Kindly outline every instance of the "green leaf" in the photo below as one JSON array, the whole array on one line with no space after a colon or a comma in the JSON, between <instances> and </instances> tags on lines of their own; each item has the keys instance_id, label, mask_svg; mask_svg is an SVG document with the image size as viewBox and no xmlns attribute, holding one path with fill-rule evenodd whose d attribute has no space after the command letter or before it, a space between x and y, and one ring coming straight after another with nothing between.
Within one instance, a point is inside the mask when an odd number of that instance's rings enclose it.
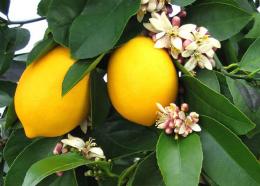
<instances>
[{"instance_id":1,"label":"green leaf","mask_svg":"<svg viewBox=\"0 0 260 186\"><path fill-rule=\"evenodd\" d=\"M161 171L164 181L167 186L180 186L187 185L192 186L192 185L196 186L199 184L199 180L202 166L202 160L203 158L202 149L199 136L196 134L192 134L188 136L190 137L184 138L180 138L177 140L172 136L167 135L163 132L160 137L157 144L156 150L157 162Z\"/></svg>"},{"instance_id":2,"label":"green leaf","mask_svg":"<svg viewBox=\"0 0 260 186\"><path fill-rule=\"evenodd\" d=\"M254 23L253 28L248 32L249 33L244 36L247 38L256 38L260 37L260 13L256 13L254 17Z\"/></svg>"},{"instance_id":3,"label":"green leaf","mask_svg":"<svg viewBox=\"0 0 260 186\"><path fill-rule=\"evenodd\" d=\"M253 185L260 185L260 164L253 155L237 136L228 129L218 122L208 117L204 116L200 116L200 123L202 126L201 139L203 150L204 157L203 162L203 168L208 176L216 183L222 186Z\"/></svg>"},{"instance_id":4,"label":"green leaf","mask_svg":"<svg viewBox=\"0 0 260 186\"><path fill-rule=\"evenodd\" d=\"M49 9L50 3L53 1L51 0L41 0L39 4L38 3L37 13L41 16L47 16L47 14Z\"/></svg>"},{"instance_id":5,"label":"green leaf","mask_svg":"<svg viewBox=\"0 0 260 186\"><path fill-rule=\"evenodd\" d=\"M0 3L0 12L5 13L3 14L8 15L10 3L10 0L1 0Z\"/></svg>"},{"instance_id":6,"label":"green leaf","mask_svg":"<svg viewBox=\"0 0 260 186\"><path fill-rule=\"evenodd\" d=\"M198 80L192 77L184 77L182 80L186 91L188 92L185 96L185 101L190 104L191 110L198 112L200 114L209 116L217 120L226 126L239 135L246 134L255 127L255 124L226 98L222 95L216 92L205 85Z\"/></svg>"},{"instance_id":7,"label":"green leaf","mask_svg":"<svg viewBox=\"0 0 260 186\"><path fill-rule=\"evenodd\" d=\"M48 37L44 39L37 44L32 50L29 54L28 57L27 62L27 66L34 62L35 61L41 58L42 57L55 47L57 46L57 45L53 39L52 37Z\"/></svg>"},{"instance_id":8,"label":"green leaf","mask_svg":"<svg viewBox=\"0 0 260 186\"><path fill-rule=\"evenodd\" d=\"M7 111L5 118L5 122L3 127L4 127L5 130L10 129L17 120L17 116L15 110L13 100L12 103L8 106Z\"/></svg>"},{"instance_id":9,"label":"green leaf","mask_svg":"<svg viewBox=\"0 0 260 186\"><path fill-rule=\"evenodd\" d=\"M201 4L193 6L192 7L188 9L189 14L188 15L188 20L189 22L197 24L199 26L204 26L209 29L209 31L213 36L222 41L223 40L227 39L239 32L253 17L252 15L244 10L232 5L218 2L206 2Z\"/></svg>"},{"instance_id":10,"label":"green leaf","mask_svg":"<svg viewBox=\"0 0 260 186\"><path fill-rule=\"evenodd\" d=\"M92 59L82 60L78 61L71 66L65 76L62 85L62 94L63 96L67 93L83 78L90 72L95 68L102 59L104 55L104 54L101 55L97 57L98 58Z\"/></svg>"},{"instance_id":11,"label":"green leaf","mask_svg":"<svg viewBox=\"0 0 260 186\"><path fill-rule=\"evenodd\" d=\"M46 157L51 155L54 147L55 147L56 143L60 141L60 138L44 138L36 140L27 146L16 158L10 168L6 176L5 182L5 186L13 186L22 185L25 176L27 171L30 167L31 165L40 160ZM15 177L15 182L14 180Z\"/></svg>"},{"instance_id":12,"label":"green leaf","mask_svg":"<svg viewBox=\"0 0 260 186\"><path fill-rule=\"evenodd\" d=\"M98 73L95 69L91 74L91 86L90 90L91 104L91 118L92 124L95 128L95 126L99 126L104 124L107 117L108 116L111 105L109 99L108 93L107 90L107 86L103 79L104 73Z\"/></svg>"},{"instance_id":13,"label":"green leaf","mask_svg":"<svg viewBox=\"0 0 260 186\"><path fill-rule=\"evenodd\" d=\"M83 165L92 166L100 166L104 167L105 166L109 166L109 163L104 161L105 162L99 161L94 161L88 160L81 155L77 153L67 153L61 155L51 156L41 160L33 164L27 172L22 185L25 186L29 186L27 185L34 186L38 184L38 183L46 177L54 173L73 169Z\"/></svg>"},{"instance_id":14,"label":"green leaf","mask_svg":"<svg viewBox=\"0 0 260 186\"><path fill-rule=\"evenodd\" d=\"M76 18L71 27L71 32L69 41L70 43L70 47L72 50L72 55L77 59L92 58L113 48L114 45L116 44L122 33L126 24L132 15L136 14L136 13L139 8L140 4L139 0L101 0L97 1L87 1L85 8L82 12L81 15Z\"/></svg>"},{"instance_id":15,"label":"green leaf","mask_svg":"<svg viewBox=\"0 0 260 186\"><path fill-rule=\"evenodd\" d=\"M144 160L139 163L133 176L132 186L153 186L151 185L158 186L165 186L161 173L157 164L155 153L151 153L153 154L148 155Z\"/></svg>"},{"instance_id":16,"label":"green leaf","mask_svg":"<svg viewBox=\"0 0 260 186\"><path fill-rule=\"evenodd\" d=\"M12 102L16 87L16 83L15 83L8 81L0 81L0 107L2 107L10 105Z\"/></svg>"},{"instance_id":17,"label":"green leaf","mask_svg":"<svg viewBox=\"0 0 260 186\"><path fill-rule=\"evenodd\" d=\"M128 182L130 177L133 176L133 175L135 172L137 166L137 162L136 162L133 164L129 167L128 167L122 171L118 179L118 184L116 185L121 186L125 186L126 182Z\"/></svg>"},{"instance_id":18,"label":"green leaf","mask_svg":"<svg viewBox=\"0 0 260 186\"><path fill-rule=\"evenodd\" d=\"M220 86L216 75L214 71L206 70L200 70L196 73L196 77L203 83L207 86L211 88L213 90L219 93L220 91Z\"/></svg>"},{"instance_id":19,"label":"green leaf","mask_svg":"<svg viewBox=\"0 0 260 186\"><path fill-rule=\"evenodd\" d=\"M260 52L259 54L260 46L260 38L259 38L253 42L248 49L242 58L240 63L239 64L241 69L247 71L253 72L257 70L260 70Z\"/></svg>"},{"instance_id":20,"label":"green leaf","mask_svg":"<svg viewBox=\"0 0 260 186\"><path fill-rule=\"evenodd\" d=\"M106 122L101 125L94 126L94 137L99 145L101 146L108 158L112 158L131 153L143 151L150 151L154 150L158 136L158 134L151 128L138 125L126 120L116 117L118 118L109 118Z\"/></svg>"},{"instance_id":21,"label":"green leaf","mask_svg":"<svg viewBox=\"0 0 260 186\"><path fill-rule=\"evenodd\" d=\"M228 77L226 77L229 88L232 95L233 101L235 105L253 121L255 122L256 126L255 130L251 132L260 132L260 91L257 87L253 87L249 85L246 81L242 80L234 80Z\"/></svg>"},{"instance_id":22,"label":"green leaf","mask_svg":"<svg viewBox=\"0 0 260 186\"><path fill-rule=\"evenodd\" d=\"M49 28L53 34L54 40L58 43L64 46L68 46L68 40L70 32L69 32L71 25L73 21L80 13L84 7L86 2L86 0L77 0L77 4L73 1L63 0L52 0L48 8L47 18L49 26ZM77 34L81 35L81 32L85 32L87 27L86 27Z\"/></svg>"},{"instance_id":23,"label":"green leaf","mask_svg":"<svg viewBox=\"0 0 260 186\"><path fill-rule=\"evenodd\" d=\"M74 171L65 171L62 176L58 176L55 174L52 175L46 178L38 184L36 185L39 186L78 186L75 173Z\"/></svg>"},{"instance_id":24,"label":"green leaf","mask_svg":"<svg viewBox=\"0 0 260 186\"><path fill-rule=\"evenodd\" d=\"M3 152L4 158L8 165L10 167L15 159L22 150L33 141L31 140L29 140L25 135L23 129L16 129L18 130L14 130L10 136L6 144Z\"/></svg>"},{"instance_id":25,"label":"green leaf","mask_svg":"<svg viewBox=\"0 0 260 186\"><path fill-rule=\"evenodd\" d=\"M256 157L260 157L260 142L259 144L260 138L260 133L257 134L252 137L250 137L244 136L242 139L243 141L247 146L255 155Z\"/></svg>"},{"instance_id":26,"label":"green leaf","mask_svg":"<svg viewBox=\"0 0 260 186\"><path fill-rule=\"evenodd\" d=\"M197 0L171 0L171 3L175 5L182 6L183 7L191 4Z\"/></svg>"}]
</instances>

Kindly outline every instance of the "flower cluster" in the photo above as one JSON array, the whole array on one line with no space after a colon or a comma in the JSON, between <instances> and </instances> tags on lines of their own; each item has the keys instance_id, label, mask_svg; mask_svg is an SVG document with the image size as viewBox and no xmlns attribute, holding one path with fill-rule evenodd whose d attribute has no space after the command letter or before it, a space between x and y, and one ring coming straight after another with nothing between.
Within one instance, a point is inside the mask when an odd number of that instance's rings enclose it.
<instances>
[{"instance_id":1,"label":"flower cluster","mask_svg":"<svg viewBox=\"0 0 260 186\"><path fill-rule=\"evenodd\" d=\"M152 11L151 16L153 16L149 19L149 23L144 23L144 27L151 32L152 37L155 42L155 48L166 48L174 59L178 60L181 64L185 62L184 66L188 71L192 71L198 66L201 68L206 68L212 70L215 65L215 62L213 58L216 49L221 47L220 42L214 38L210 36L207 29L203 27L198 27L194 24L187 24L181 25L181 16L179 15L175 16L171 19L164 11L160 14Z\"/></svg>"},{"instance_id":2,"label":"flower cluster","mask_svg":"<svg viewBox=\"0 0 260 186\"><path fill-rule=\"evenodd\" d=\"M187 136L194 131L196 132L200 132L201 128L198 124L199 119L199 115L195 112L190 112L188 115L189 108L188 104L184 103L181 106L181 108L172 103L168 106L164 108L161 104L157 103L157 106L159 110L157 114L158 116L156 123L157 128L165 130L165 133L169 134L173 134L175 135L175 139L179 139L178 138L179 135L185 137Z\"/></svg>"},{"instance_id":3,"label":"flower cluster","mask_svg":"<svg viewBox=\"0 0 260 186\"><path fill-rule=\"evenodd\" d=\"M84 142L81 138L75 137L69 134L68 135L68 139L62 139L61 141L63 145L61 151L67 151L69 150L65 147L69 146L69 147L77 150L83 154L86 159L94 160L105 159L104 153L102 149L99 147L97 147L97 144L93 141L95 140L90 138L88 141ZM58 154L56 153L54 152L54 154ZM58 153L59 155L59 152Z\"/></svg>"},{"instance_id":4,"label":"flower cluster","mask_svg":"<svg viewBox=\"0 0 260 186\"><path fill-rule=\"evenodd\" d=\"M137 18L140 23L143 19L144 15L148 12L152 13L153 12L157 12L166 10L166 4L167 4L169 0L141 0L141 6L137 14Z\"/></svg>"}]
</instances>

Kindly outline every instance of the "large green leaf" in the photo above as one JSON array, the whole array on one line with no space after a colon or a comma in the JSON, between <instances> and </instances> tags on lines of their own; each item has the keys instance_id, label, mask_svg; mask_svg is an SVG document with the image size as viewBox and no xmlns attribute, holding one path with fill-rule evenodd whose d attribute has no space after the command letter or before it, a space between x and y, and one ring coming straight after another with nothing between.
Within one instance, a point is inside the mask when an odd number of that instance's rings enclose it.
<instances>
[{"instance_id":1,"label":"large green leaf","mask_svg":"<svg viewBox=\"0 0 260 186\"><path fill-rule=\"evenodd\" d=\"M5 161L7 162L8 166L12 166L11 165L20 152L28 145L33 141L31 140L29 140L25 135L23 129L16 129L18 130L14 130L10 136L5 146L3 154L4 156Z\"/></svg>"},{"instance_id":2,"label":"large green leaf","mask_svg":"<svg viewBox=\"0 0 260 186\"><path fill-rule=\"evenodd\" d=\"M52 175L46 178L38 184L36 185L39 186L78 186L76 178L74 171L65 171L62 176L58 176L55 174Z\"/></svg>"},{"instance_id":3,"label":"large green leaf","mask_svg":"<svg viewBox=\"0 0 260 186\"><path fill-rule=\"evenodd\" d=\"M248 71L253 72L257 70L260 70L260 52L259 54L260 46L260 38L258 38L248 49L241 60L240 65L240 69Z\"/></svg>"},{"instance_id":4,"label":"large green leaf","mask_svg":"<svg viewBox=\"0 0 260 186\"><path fill-rule=\"evenodd\" d=\"M88 160L78 153L66 153L68 154L57 155L48 157L37 162L33 164L27 172L22 185L25 186L29 186L27 185L34 186L38 184L38 183L46 177L57 172L70 170L78 167L83 165L94 166L109 167L109 163L104 161L94 161Z\"/></svg>"},{"instance_id":5,"label":"large green leaf","mask_svg":"<svg viewBox=\"0 0 260 186\"><path fill-rule=\"evenodd\" d=\"M37 44L32 50L29 54L27 60L27 65L31 65L30 64L44 56L46 54L56 46L58 45L54 42L54 41L52 37L48 37L44 39L38 43Z\"/></svg>"},{"instance_id":6,"label":"large green leaf","mask_svg":"<svg viewBox=\"0 0 260 186\"><path fill-rule=\"evenodd\" d=\"M93 59L82 60L78 61L71 66L65 76L62 85L62 94L63 96L70 90L83 78L91 71L95 68L102 59L104 55L105 54L103 54L98 57Z\"/></svg>"},{"instance_id":7,"label":"large green leaf","mask_svg":"<svg viewBox=\"0 0 260 186\"><path fill-rule=\"evenodd\" d=\"M109 99L108 93L107 90L107 86L103 78L104 74L105 73L100 73L96 70L93 70L91 74L91 83L90 81L91 86L90 90L91 106L91 118L92 124L94 127L99 126L104 124L107 117L108 116L111 105Z\"/></svg>"},{"instance_id":8,"label":"large green leaf","mask_svg":"<svg viewBox=\"0 0 260 186\"><path fill-rule=\"evenodd\" d=\"M16 83L15 83L8 81L0 81L0 107L2 107L10 105L12 102L14 94L16 87Z\"/></svg>"},{"instance_id":9,"label":"large green leaf","mask_svg":"<svg viewBox=\"0 0 260 186\"><path fill-rule=\"evenodd\" d=\"M246 134L255 127L255 124L244 114L236 107L226 98L222 95L214 91L198 80L192 77L186 77L188 76L182 78L184 86L187 93L185 95L185 101L190 104L191 110L198 112L200 114L209 116L219 121L233 131L238 134Z\"/></svg>"},{"instance_id":10,"label":"large green leaf","mask_svg":"<svg viewBox=\"0 0 260 186\"><path fill-rule=\"evenodd\" d=\"M247 38L256 38L260 37L260 13L256 13L258 14L255 14L254 19L254 23L253 28L248 32L249 33L244 36Z\"/></svg>"},{"instance_id":11,"label":"large green leaf","mask_svg":"<svg viewBox=\"0 0 260 186\"><path fill-rule=\"evenodd\" d=\"M175 5L182 6L183 7L191 4L197 0L171 0L171 3Z\"/></svg>"},{"instance_id":12,"label":"large green leaf","mask_svg":"<svg viewBox=\"0 0 260 186\"><path fill-rule=\"evenodd\" d=\"M256 123L256 128L253 132L260 132L260 91L257 87L253 87L249 85L246 81L242 80L235 80L227 77L227 81L230 91L231 92L234 104L243 112L253 121Z\"/></svg>"},{"instance_id":13,"label":"large green leaf","mask_svg":"<svg viewBox=\"0 0 260 186\"><path fill-rule=\"evenodd\" d=\"M165 135L167 134L162 133L158 141L156 150L157 162L161 171L164 181L167 186L190 186L194 185L195 186L199 184L199 180L202 166L202 160L203 158L202 149L199 136L196 134L192 134L186 138L181 138L175 141L174 136Z\"/></svg>"},{"instance_id":14,"label":"large green leaf","mask_svg":"<svg viewBox=\"0 0 260 186\"><path fill-rule=\"evenodd\" d=\"M49 28L53 34L54 38L55 41L60 44L66 46L68 46L68 42L69 34L70 27L73 21L80 13L84 7L86 2L86 0L77 0L77 2L65 0L52 0L48 6L47 21L48 19ZM83 32L87 29L85 28L80 32Z\"/></svg>"},{"instance_id":15,"label":"large green leaf","mask_svg":"<svg viewBox=\"0 0 260 186\"><path fill-rule=\"evenodd\" d=\"M227 186L248 185L260 185L260 164L253 155L237 136L228 129L218 122L210 118L205 116L200 116L200 123L202 126L201 139L203 150L204 157L203 162L203 168L206 173L213 181L219 185Z\"/></svg>"},{"instance_id":16,"label":"large green leaf","mask_svg":"<svg viewBox=\"0 0 260 186\"><path fill-rule=\"evenodd\" d=\"M158 136L158 134L151 128L138 125L126 120L116 117L118 118L109 118L106 122L101 125L94 126L94 136L97 142L102 148L107 156L107 157L111 158L130 153L144 151L150 151L154 150Z\"/></svg>"},{"instance_id":17,"label":"large green leaf","mask_svg":"<svg viewBox=\"0 0 260 186\"><path fill-rule=\"evenodd\" d=\"M220 87L219 82L217 76L214 71L206 70L200 70L196 73L196 77L203 83L207 86L214 90L214 91L219 92L220 92Z\"/></svg>"},{"instance_id":18,"label":"large green leaf","mask_svg":"<svg viewBox=\"0 0 260 186\"><path fill-rule=\"evenodd\" d=\"M41 16L47 16L48 11L50 4L52 0L41 0L39 4L38 3L37 13Z\"/></svg>"},{"instance_id":19,"label":"large green leaf","mask_svg":"<svg viewBox=\"0 0 260 186\"><path fill-rule=\"evenodd\" d=\"M151 185L158 186L165 186L161 173L157 164L156 156L153 152L152 154L148 155L143 161L139 163L133 176L132 186L153 186Z\"/></svg>"},{"instance_id":20,"label":"large green leaf","mask_svg":"<svg viewBox=\"0 0 260 186\"><path fill-rule=\"evenodd\" d=\"M126 24L132 15L136 13L138 9L140 4L139 0L101 0L97 1L88 1L81 15L76 18L72 25L71 30L70 38L69 40L72 51L72 55L77 59L91 58L96 56L109 50L116 44L122 33Z\"/></svg>"},{"instance_id":21,"label":"large green leaf","mask_svg":"<svg viewBox=\"0 0 260 186\"><path fill-rule=\"evenodd\" d=\"M204 26L208 28L210 33L215 37L220 40L224 40L229 38L239 32L253 17L252 15L244 10L230 4L218 2L209 2L205 1L200 4L193 6L188 9L189 14L188 15L188 21L192 23L198 24L200 26Z\"/></svg>"},{"instance_id":22,"label":"large green leaf","mask_svg":"<svg viewBox=\"0 0 260 186\"><path fill-rule=\"evenodd\" d=\"M41 139L35 140L35 141L27 146L16 158L10 168L6 176L5 182L5 186L18 186L22 185L25 176L27 171L30 167L31 165L40 160L52 154L53 149L58 141L61 139L59 138L43 138Z\"/></svg>"}]
</instances>

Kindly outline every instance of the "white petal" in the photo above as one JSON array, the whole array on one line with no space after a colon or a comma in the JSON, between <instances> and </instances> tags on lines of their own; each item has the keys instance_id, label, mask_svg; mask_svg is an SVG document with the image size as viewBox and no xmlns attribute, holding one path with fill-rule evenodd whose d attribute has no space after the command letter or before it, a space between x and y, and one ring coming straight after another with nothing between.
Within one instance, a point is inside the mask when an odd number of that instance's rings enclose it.
<instances>
[{"instance_id":1,"label":"white petal","mask_svg":"<svg viewBox=\"0 0 260 186\"><path fill-rule=\"evenodd\" d=\"M92 147L92 149L91 147L89 151L92 152L90 154L90 158L95 157L101 158L105 158L103 150L99 147Z\"/></svg>"},{"instance_id":2,"label":"white petal","mask_svg":"<svg viewBox=\"0 0 260 186\"><path fill-rule=\"evenodd\" d=\"M206 35L208 31L205 27L200 27L199 30L199 37L202 37Z\"/></svg>"},{"instance_id":3,"label":"white petal","mask_svg":"<svg viewBox=\"0 0 260 186\"><path fill-rule=\"evenodd\" d=\"M150 0L148 4L147 11L150 12L154 12L152 11L156 10L157 4L157 0Z\"/></svg>"},{"instance_id":4,"label":"white petal","mask_svg":"<svg viewBox=\"0 0 260 186\"><path fill-rule=\"evenodd\" d=\"M159 11L163 8L165 4L165 0L159 0L157 7L157 11Z\"/></svg>"},{"instance_id":5,"label":"white petal","mask_svg":"<svg viewBox=\"0 0 260 186\"><path fill-rule=\"evenodd\" d=\"M196 123L191 125L190 126L193 131L200 132L201 131L201 127L197 124Z\"/></svg>"},{"instance_id":6,"label":"white petal","mask_svg":"<svg viewBox=\"0 0 260 186\"><path fill-rule=\"evenodd\" d=\"M163 106L159 103L156 103L157 108L163 113L167 113Z\"/></svg>"},{"instance_id":7,"label":"white petal","mask_svg":"<svg viewBox=\"0 0 260 186\"><path fill-rule=\"evenodd\" d=\"M160 32L155 35L155 39L157 40L163 37L166 33L164 32Z\"/></svg>"},{"instance_id":8,"label":"white petal","mask_svg":"<svg viewBox=\"0 0 260 186\"><path fill-rule=\"evenodd\" d=\"M187 30L182 30L180 31L179 29L179 33L178 36L184 39L194 40L194 37L191 32L185 31Z\"/></svg>"},{"instance_id":9,"label":"white petal","mask_svg":"<svg viewBox=\"0 0 260 186\"><path fill-rule=\"evenodd\" d=\"M173 27L172 26L171 22L170 22L168 17L166 15L164 11L161 15L161 21L162 27L163 27L165 31L169 30Z\"/></svg>"},{"instance_id":10,"label":"white petal","mask_svg":"<svg viewBox=\"0 0 260 186\"><path fill-rule=\"evenodd\" d=\"M190 50L195 50L199 47L198 46L196 42L193 42L189 44L185 49Z\"/></svg>"},{"instance_id":11,"label":"white petal","mask_svg":"<svg viewBox=\"0 0 260 186\"><path fill-rule=\"evenodd\" d=\"M191 57L186 63L184 66L188 71L192 71L197 65L197 62L194 57Z\"/></svg>"},{"instance_id":12,"label":"white petal","mask_svg":"<svg viewBox=\"0 0 260 186\"><path fill-rule=\"evenodd\" d=\"M186 128L185 124L182 124L179 130L178 134L184 134L186 130Z\"/></svg>"},{"instance_id":13,"label":"white petal","mask_svg":"<svg viewBox=\"0 0 260 186\"><path fill-rule=\"evenodd\" d=\"M145 4L149 2L149 0L141 0L141 4Z\"/></svg>"},{"instance_id":14,"label":"white petal","mask_svg":"<svg viewBox=\"0 0 260 186\"><path fill-rule=\"evenodd\" d=\"M81 151L85 146L85 142L80 138L74 137L72 135L68 134L68 139L62 139L61 142L66 145L76 148Z\"/></svg>"},{"instance_id":15,"label":"white petal","mask_svg":"<svg viewBox=\"0 0 260 186\"><path fill-rule=\"evenodd\" d=\"M162 25L160 20L155 18L150 18L149 20L153 27L158 31L165 31Z\"/></svg>"},{"instance_id":16,"label":"white petal","mask_svg":"<svg viewBox=\"0 0 260 186\"><path fill-rule=\"evenodd\" d=\"M212 70L213 68L211 63L208 58L203 55L202 54L200 63L204 63L203 64L208 70Z\"/></svg>"},{"instance_id":17,"label":"white petal","mask_svg":"<svg viewBox=\"0 0 260 186\"><path fill-rule=\"evenodd\" d=\"M214 50L211 49L206 52L205 53L209 58L213 58L215 53Z\"/></svg>"},{"instance_id":18,"label":"white petal","mask_svg":"<svg viewBox=\"0 0 260 186\"><path fill-rule=\"evenodd\" d=\"M143 23L143 26L148 30L154 33L157 33L159 31L155 29L151 23Z\"/></svg>"},{"instance_id":19,"label":"white petal","mask_svg":"<svg viewBox=\"0 0 260 186\"><path fill-rule=\"evenodd\" d=\"M221 48L221 44L220 43L217 39L213 38L209 38L209 41L212 46L216 48Z\"/></svg>"},{"instance_id":20,"label":"white petal","mask_svg":"<svg viewBox=\"0 0 260 186\"><path fill-rule=\"evenodd\" d=\"M204 44L200 46L199 46L197 50L201 53L205 53L210 50L212 49L212 45L208 43L209 44Z\"/></svg>"},{"instance_id":21,"label":"white petal","mask_svg":"<svg viewBox=\"0 0 260 186\"><path fill-rule=\"evenodd\" d=\"M178 114L178 115L181 120L185 120L186 116L184 112L182 111L181 110Z\"/></svg>"},{"instance_id":22,"label":"white petal","mask_svg":"<svg viewBox=\"0 0 260 186\"><path fill-rule=\"evenodd\" d=\"M191 32L195 30L197 26L193 24L187 24L183 25L179 28L182 32L184 30L188 32Z\"/></svg>"},{"instance_id":23,"label":"white petal","mask_svg":"<svg viewBox=\"0 0 260 186\"><path fill-rule=\"evenodd\" d=\"M177 37L172 37L171 40L171 44L177 49L181 51L182 51L182 47L183 47L181 38Z\"/></svg>"},{"instance_id":24,"label":"white petal","mask_svg":"<svg viewBox=\"0 0 260 186\"><path fill-rule=\"evenodd\" d=\"M174 59L178 59L179 54L180 53L176 51L178 50L171 49L171 55Z\"/></svg>"},{"instance_id":25,"label":"white petal","mask_svg":"<svg viewBox=\"0 0 260 186\"><path fill-rule=\"evenodd\" d=\"M166 36L164 37L160 38L162 39L157 40L154 46L156 48L169 48L170 44L170 40L169 42L170 38Z\"/></svg>"},{"instance_id":26,"label":"white petal","mask_svg":"<svg viewBox=\"0 0 260 186\"><path fill-rule=\"evenodd\" d=\"M194 52L193 50L186 50L182 52L182 57L185 57L186 58L191 56Z\"/></svg>"},{"instance_id":27,"label":"white petal","mask_svg":"<svg viewBox=\"0 0 260 186\"><path fill-rule=\"evenodd\" d=\"M157 12L152 12L151 14L152 18L160 19L160 14L156 13Z\"/></svg>"}]
</instances>

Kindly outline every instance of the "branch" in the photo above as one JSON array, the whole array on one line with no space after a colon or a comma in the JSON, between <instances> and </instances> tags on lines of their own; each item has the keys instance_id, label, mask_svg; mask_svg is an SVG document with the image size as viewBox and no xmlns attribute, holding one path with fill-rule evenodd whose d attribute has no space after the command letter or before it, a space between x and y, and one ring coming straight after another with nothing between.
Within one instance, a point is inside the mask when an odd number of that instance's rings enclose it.
<instances>
[{"instance_id":1,"label":"branch","mask_svg":"<svg viewBox=\"0 0 260 186\"><path fill-rule=\"evenodd\" d=\"M44 17L39 17L41 18L30 19L32 20L18 21L10 21L9 19L8 24L20 24L21 25L35 22L47 19Z\"/></svg>"}]
</instances>

